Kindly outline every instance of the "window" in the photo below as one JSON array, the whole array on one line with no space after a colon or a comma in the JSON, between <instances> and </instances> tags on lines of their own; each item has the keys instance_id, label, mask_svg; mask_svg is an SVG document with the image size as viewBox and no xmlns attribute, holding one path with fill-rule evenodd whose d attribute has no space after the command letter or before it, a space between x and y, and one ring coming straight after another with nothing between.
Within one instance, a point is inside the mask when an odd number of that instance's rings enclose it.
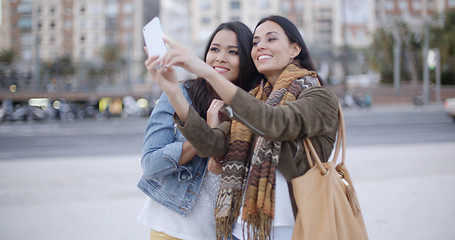
<instances>
[{"instance_id":1,"label":"window","mask_svg":"<svg viewBox=\"0 0 455 240\"><path fill-rule=\"evenodd\" d=\"M132 39L132 38L131 34L127 33L123 35L123 42L128 44L131 43Z\"/></svg>"},{"instance_id":2,"label":"window","mask_svg":"<svg viewBox=\"0 0 455 240\"><path fill-rule=\"evenodd\" d=\"M412 6L413 10L417 11L420 10L421 10L421 4L420 0L415 0L412 2Z\"/></svg>"},{"instance_id":3,"label":"window","mask_svg":"<svg viewBox=\"0 0 455 240\"><path fill-rule=\"evenodd\" d=\"M257 6L261 9L269 9L270 7L270 2L268 1L259 1L258 3L257 1Z\"/></svg>"},{"instance_id":4,"label":"window","mask_svg":"<svg viewBox=\"0 0 455 240\"><path fill-rule=\"evenodd\" d=\"M123 21L123 27L127 28L132 26L132 20L129 18L125 18Z\"/></svg>"},{"instance_id":5,"label":"window","mask_svg":"<svg viewBox=\"0 0 455 240\"><path fill-rule=\"evenodd\" d=\"M123 7L123 12L127 14L131 14L133 12L134 8L132 3L125 3Z\"/></svg>"},{"instance_id":6,"label":"window","mask_svg":"<svg viewBox=\"0 0 455 240\"><path fill-rule=\"evenodd\" d=\"M65 23L65 28L69 30L70 29L72 28L72 21L70 20L66 20Z\"/></svg>"},{"instance_id":7,"label":"window","mask_svg":"<svg viewBox=\"0 0 455 240\"><path fill-rule=\"evenodd\" d=\"M32 56L32 51L29 49L23 49L22 52L22 58L27 61L27 60L31 60Z\"/></svg>"},{"instance_id":8,"label":"window","mask_svg":"<svg viewBox=\"0 0 455 240\"><path fill-rule=\"evenodd\" d=\"M211 7L211 3L208 1L202 1L200 4L200 8L204 10L210 9Z\"/></svg>"},{"instance_id":9,"label":"window","mask_svg":"<svg viewBox=\"0 0 455 240\"><path fill-rule=\"evenodd\" d=\"M106 21L106 28L109 29L115 29L117 26L117 19L115 18L107 18Z\"/></svg>"},{"instance_id":10,"label":"window","mask_svg":"<svg viewBox=\"0 0 455 240\"><path fill-rule=\"evenodd\" d=\"M455 0L448 0L447 5L450 7L455 7Z\"/></svg>"},{"instance_id":11,"label":"window","mask_svg":"<svg viewBox=\"0 0 455 240\"><path fill-rule=\"evenodd\" d=\"M231 16L231 21L241 21L241 20L240 16Z\"/></svg>"},{"instance_id":12,"label":"window","mask_svg":"<svg viewBox=\"0 0 455 240\"><path fill-rule=\"evenodd\" d=\"M231 1L230 4L230 9L234 10L236 9L240 9L240 1Z\"/></svg>"},{"instance_id":13,"label":"window","mask_svg":"<svg viewBox=\"0 0 455 240\"><path fill-rule=\"evenodd\" d=\"M30 18L21 18L20 20L19 18L18 24L17 24L19 28L24 29L31 29L32 27L32 19Z\"/></svg>"},{"instance_id":14,"label":"window","mask_svg":"<svg viewBox=\"0 0 455 240\"><path fill-rule=\"evenodd\" d=\"M21 44L24 45L32 45L33 43L33 41L32 34L28 33L24 33L23 35L22 33L21 40Z\"/></svg>"},{"instance_id":15,"label":"window","mask_svg":"<svg viewBox=\"0 0 455 240\"><path fill-rule=\"evenodd\" d=\"M408 7L408 5L406 1L405 0L401 0L400 2L399 0L399 4L398 7L399 5L399 10L402 11L407 11Z\"/></svg>"},{"instance_id":16,"label":"window","mask_svg":"<svg viewBox=\"0 0 455 240\"><path fill-rule=\"evenodd\" d=\"M116 16L118 13L118 5L115 3L108 3L105 12L106 10L106 15L111 16Z\"/></svg>"},{"instance_id":17,"label":"window","mask_svg":"<svg viewBox=\"0 0 455 240\"><path fill-rule=\"evenodd\" d=\"M97 14L101 13L101 6L98 4L91 6L91 13L93 14Z\"/></svg>"},{"instance_id":18,"label":"window","mask_svg":"<svg viewBox=\"0 0 455 240\"><path fill-rule=\"evenodd\" d=\"M32 8L33 8L32 4L25 4L23 3L17 6L17 11L18 13L27 14L27 13L30 14L32 13Z\"/></svg>"},{"instance_id":19,"label":"window","mask_svg":"<svg viewBox=\"0 0 455 240\"><path fill-rule=\"evenodd\" d=\"M386 10L389 11L393 11L395 10L395 6L393 1L391 0L387 0L386 5Z\"/></svg>"},{"instance_id":20,"label":"window","mask_svg":"<svg viewBox=\"0 0 455 240\"><path fill-rule=\"evenodd\" d=\"M210 22L210 18L206 17L202 17L204 18L201 18L201 23L204 24L210 24L211 20Z\"/></svg>"}]
</instances>

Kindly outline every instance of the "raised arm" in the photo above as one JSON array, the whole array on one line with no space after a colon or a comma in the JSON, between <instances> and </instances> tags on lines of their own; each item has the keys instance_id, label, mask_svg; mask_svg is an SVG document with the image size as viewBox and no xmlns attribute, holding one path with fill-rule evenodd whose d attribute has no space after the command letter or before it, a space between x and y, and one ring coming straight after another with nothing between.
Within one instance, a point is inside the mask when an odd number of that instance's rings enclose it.
<instances>
[{"instance_id":1,"label":"raised arm","mask_svg":"<svg viewBox=\"0 0 455 240\"><path fill-rule=\"evenodd\" d=\"M145 63L144 63L149 73L154 81L157 82L162 91L169 97L169 101L172 105L175 111L181 120L185 122L188 115L190 105L183 94L180 88L177 76L175 69L171 67L167 68L162 67L158 68L161 63L160 59L158 59L158 56L151 56L146 59Z\"/></svg>"},{"instance_id":2,"label":"raised arm","mask_svg":"<svg viewBox=\"0 0 455 240\"><path fill-rule=\"evenodd\" d=\"M166 39L166 43L172 48L168 52L163 58L162 63L162 67L157 71L160 72L172 71L172 66L178 66L183 68L188 71L206 79L218 94L225 103L228 104L231 102L235 95L238 87L220 74L214 69L199 58L190 50L187 48L174 43Z\"/></svg>"}]
</instances>

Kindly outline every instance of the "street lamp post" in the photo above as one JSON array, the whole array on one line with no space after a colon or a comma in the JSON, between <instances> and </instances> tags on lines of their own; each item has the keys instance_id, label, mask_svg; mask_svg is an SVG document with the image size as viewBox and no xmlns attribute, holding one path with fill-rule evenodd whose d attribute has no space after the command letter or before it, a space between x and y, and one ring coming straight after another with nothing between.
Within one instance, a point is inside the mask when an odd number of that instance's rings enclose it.
<instances>
[{"instance_id":1,"label":"street lamp post","mask_svg":"<svg viewBox=\"0 0 455 240\"><path fill-rule=\"evenodd\" d=\"M424 45L423 48L423 94L424 104L427 105L429 104L429 71L427 59L428 55L429 47L429 23L425 21Z\"/></svg>"},{"instance_id":2,"label":"street lamp post","mask_svg":"<svg viewBox=\"0 0 455 240\"><path fill-rule=\"evenodd\" d=\"M40 37L37 35L35 35L35 54L34 65L35 63L34 72L33 91L37 92L38 90L40 79L40 62L39 51Z\"/></svg>"},{"instance_id":3,"label":"street lamp post","mask_svg":"<svg viewBox=\"0 0 455 240\"><path fill-rule=\"evenodd\" d=\"M401 39L398 30L395 29L394 34L394 40L395 40L393 52L393 56L394 62L393 61L394 67L393 76L395 92L397 97L401 96L400 95L400 80L401 76L400 67L401 45Z\"/></svg>"}]
</instances>

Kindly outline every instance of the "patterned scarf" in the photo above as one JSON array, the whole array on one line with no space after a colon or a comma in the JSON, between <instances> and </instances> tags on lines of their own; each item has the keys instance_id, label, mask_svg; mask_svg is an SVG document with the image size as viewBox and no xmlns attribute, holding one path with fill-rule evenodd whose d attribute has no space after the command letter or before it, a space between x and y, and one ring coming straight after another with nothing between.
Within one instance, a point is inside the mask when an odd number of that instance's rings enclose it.
<instances>
[{"instance_id":1,"label":"patterned scarf","mask_svg":"<svg viewBox=\"0 0 455 240\"><path fill-rule=\"evenodd\" d=\"M229 150L224 158L219 192L215 210L217 240L223 240L231 236L233 226L238 218L243 199L242 221L246 226L248 239L271 239L271 228L274 215L276 168L278 164L281 147L281 142L268 141L262 137L258 137L255 145L252 145L253 134L245 125L233 119L231 127ZM269 82L263 82L249 93L257 99L273 106L282 105L286 102L294 101L302 91L311 85L319 85L315 72L300 68L291 63L279 77L273 88ZM252 152L251 146L255 146Z\"/></svg>"}]
</instances>

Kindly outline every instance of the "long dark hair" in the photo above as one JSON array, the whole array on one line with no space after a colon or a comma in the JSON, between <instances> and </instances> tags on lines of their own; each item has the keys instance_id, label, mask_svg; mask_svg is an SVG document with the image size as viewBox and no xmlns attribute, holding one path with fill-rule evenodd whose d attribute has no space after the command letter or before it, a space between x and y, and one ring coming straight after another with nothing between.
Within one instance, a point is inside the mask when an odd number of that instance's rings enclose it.
<instances>
[{"instance_id":1,"label":"long dark hair","mask_svg":"<svg viewBox=\"0 0 455 240\"><path fill-rule=\"evenodd\" d=\"M258 26L267 21L272 21L276 23L281 26L291 43L296 43L302 48L299 54L295 58L299 65L304 68L311 71L316 71L316 68L311 58L310 54L304 41L299 31L295 25L291 21L284 17L277 15L271 15L264 18L259 21L255 28L254 33ZM318 75L318 78L321 84L321 85L325 85L325 81Z\"/></svg>"},{"instance_id":2,"label":"long dark hair","mask_svg":"<svg viewBox=\"0 0 455 240\"><path fill-rule=\"evenodd\" d=\"M239 77L236 81L232 82L237 85L245 91L249 91L259 83L260 79L259 74L253 62L250 54L252 47L252 41L253 35L251 31L244 23L238 22L227 22L219 25L212 34L207 44L204 55L204 61L206 61L206 57L213 39L218 32L222 30L229 30L234 32L237 37L237 42L239 49ZM186 81L184 85L187 89L194 109L206 120L207 111L213 99L219 99L218 95L206 80L198 77L198 78Z\"/></svg>"}]
</instances>

